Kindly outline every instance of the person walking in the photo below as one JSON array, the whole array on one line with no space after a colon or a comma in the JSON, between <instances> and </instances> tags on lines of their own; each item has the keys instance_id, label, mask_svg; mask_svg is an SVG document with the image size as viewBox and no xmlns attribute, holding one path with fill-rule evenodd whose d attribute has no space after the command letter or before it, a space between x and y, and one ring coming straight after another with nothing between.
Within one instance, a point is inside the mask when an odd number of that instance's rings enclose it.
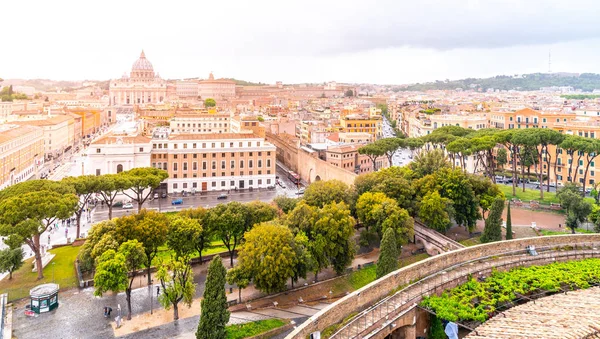
<instances>
[{"instance_id":1,"label":"person walking","mask_svg":"<svg viewBox=\"0 0 600 339\"><path fill-rule=\"evenodd\" d=\"M48 236L48 245L50 245L51 237L49 233Z\"/></svg>"},{"instance_id":2,"label":"person walking","mask_svg":"<svg viewBox=\"0 0 600 339\"><path fill-rule=\"evenodd\" d=\"M67 239L68 235L68 228L66 228L65 231L65 236Z\"/></svg>"}]
</instances>

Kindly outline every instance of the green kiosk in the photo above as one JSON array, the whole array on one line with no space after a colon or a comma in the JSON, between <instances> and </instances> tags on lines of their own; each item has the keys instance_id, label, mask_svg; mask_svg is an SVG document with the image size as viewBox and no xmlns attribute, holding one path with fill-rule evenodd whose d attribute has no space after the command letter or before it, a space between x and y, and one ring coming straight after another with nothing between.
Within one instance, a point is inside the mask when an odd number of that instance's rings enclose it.
<instances>
[{"instance_id":1,"label":"green kiosk","mask_svg":"<svg viewBox=\"0 0 600 339\"><path fill-rule=\"evenodd\" d=\"M32 311L38 314L48 312L53 310L59 306L58 299L59 284L49 283L37 286L30 290L30 299L31 311Z\"/></svg>"}]
</instances>

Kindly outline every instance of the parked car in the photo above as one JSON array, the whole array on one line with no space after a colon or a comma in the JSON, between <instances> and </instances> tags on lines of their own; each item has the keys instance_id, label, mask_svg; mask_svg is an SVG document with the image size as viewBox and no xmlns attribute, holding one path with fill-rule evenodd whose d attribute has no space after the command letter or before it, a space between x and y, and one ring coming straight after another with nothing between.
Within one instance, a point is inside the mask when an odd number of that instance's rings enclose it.
<instances>
[{"instance_id":1,"label":"parked car","mask_svg":"<svg viewBox=\"0 0 600 339\"><path fill-rule=\"evenodd\" d=\"M302 189L298 190L296 194L299 195L301 195L305 193L305 191L303 187Z\"/></svg>"},{"instance_id":2,"label":"parked car","mask_svg":"<svg viewBox=\"0 0 600 339\"><path fill-rule=\"evenodd\" d=\"M529 184L534 185L535 185L539 186L540 184L540 182L538 181L529 181Z\"/></svg>"},{"instance_id":3,"label":"parked car","mask_svg":"<svg viewBox=\"0 0 600 339\"><path fill-rule=\"evenodd\" d=\"M125 209L133 209L133 204L131 203L126 203L122 205L122 208Z\"/></svg>"},{"instance_id":4,"label":"parked car","mask_svg":"<svg viewBox=\"0 0 600 339\"><path fill-rule=\"evenodd\" d=\"M113 203L112 207L123 207L124 203L123 205L123 201L117 201Z\"/></svg>"},{"instance_id":5,"label":"parked car","mask_svg":"<svg viewBox=\"0 0 600 339\"><path fill-rule=\"evenodd\" d=\"M167 198L167 194L168 193L164 192L161 194L161 198Z\"/></svg>"},{"instance_id":6,"label":"parked car","mask_svg":"<svg viewBox=\"0 0 600 339\"><path fill-rule=\"evenodd\" d=\"M159 194L158 193L154 193L153 198L154 199L158 199L159 198Z\"/></svg>"},{"instance_id":7,"label":"parked car","mask_svg":"<svg viewBox=\"0 0 600 339\"><path fill-rule=\"evenodd\" d=\"M173 205L179 205L183 204L183 199L179 198L180 199L173 199L171 203Z\"/></svg>"},{"instance_id":8,"label":"parked car","mask_svg":"<svg viewBox=\"0 0 600 339\"><path fill-rule=\"evenodd\" d=\"M220 194L218 197L217 195L217 199L227 199L228 197L228 195L224 193Z\"/></svg>"}]
</instances>

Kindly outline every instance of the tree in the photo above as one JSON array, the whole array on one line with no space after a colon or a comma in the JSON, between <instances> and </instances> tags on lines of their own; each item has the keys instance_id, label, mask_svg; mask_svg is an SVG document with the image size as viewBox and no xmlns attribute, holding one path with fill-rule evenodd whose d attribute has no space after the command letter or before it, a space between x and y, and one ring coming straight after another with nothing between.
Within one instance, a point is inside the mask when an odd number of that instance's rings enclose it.
<instances>
[{"instance_id":1,"label":"tree","mask_svg":"<svg viewBox=\"0 0 600 339\"><path fill-rule=\"evenodd\" d=\"M76 238L80 238L81 217L84 213L87 205L92 195L100 191L102 187L101 182L98 176L88 175L83 176L73 177L67 177L62 180L65 184L70 185L74 188L75 192L79 196L78 202L78 206L75 212L76 216L77 223L76 228Z\"/></svg>"},{"instance_id":2,"label":"tree","mask_svg":"<svg viewBox=\"0 0 600 339\"><path fill-rule=\"evenodd\" d=\"M294 269L297 260L294 245L294 239L292 233L287 227L271 223L262 223L245 233L244 237L245 241L240 248L238 256L238 265L242 271L248 272L252 278L257 289L267 293L277 292L285 289L286 283L288 279L294 276Z\"/></svg>"},{"instance_id":3,"label":"tree","mask_svg":"<svg viewBox=\"0 0 600 339\"><path fill-rule=\"evenodd\" d=\"M380 144L384 152L384 155L388 158L389 166L392 166L393 162L393 157L397 150L405 145L404 139L398 138L383 138L375 142Z\"/></svg>"},{"instance_id":4,"label":"tree","mask_svg":"<svg viewBox=\"0 0 600 339\"><path fill-rule=\"evenodd\" d=\"M57 219L65 219L71 216L77 208L78 199L71 187L67 187L57 182L46 180L32 180L13 185L0 192L0 236L17 236L29 246L34 254L38 276L38 280L43 278L42 260L40 248L40 237ZM47 181L47 183L39 183L39 181Z\"/></svg>"},{"instance_id":5,"label":"tree","mask_svg":"<svg viewBox=\"0 0 600 339\"><path fill-rule=\"evenodd\" d=\"M451 170L445 169L437 172L435 176L435 181L441 196L451 199L453 208L455 221L460 225L465 225L470 232L474 229L476 222L479 217L478 203L468 176L459 170Z\"/></svg>"},{"instance_id":6,"label":"tree","mask_svg":"<svg viewBox=\"0 0 600 339\"><path fill-rule=\"evenodd\" d=\"M298 232L294 238L294 247L296 259L296 264L293 270L293 276L291 280L291 285L293 289L295 283L301 278L306 279L307 273L311 271L314 267L314 261L310 253L309 248L309 243L308 238L304 232Z\"/></svg>"},{"instance_id":7,"label":"tree","mask_svg":"<svg viewBox=\"0 0 600 339\"><path fill-rule=\"evenodd\" d=\"M416 177L420 178L430 174L436 173L438 171L445 168L450 168L450 165L447 160L444 154L443 150L435 149L437 150L433 150L419 153L414 157L414 161L409 164L409 168L413 171Z\"/></svg>"},{"instance_id":8,"label":"tree","mask_svg":"<svg viewBox=\"0 0 600 339\"><path fill-rule=\"evenodd\" d=\"M204 102L204 106L207 108L211 108L216 106L216 102L215 99L211 98L206 98Z\"/></svg>"},{"instance_id":9,"label":"tree","mask_svg":"<svg viewBox=\"0 0 600 339\"><path fill-rule=\"evenodd\" d=\"M315 181L306 188L303 199L308 205L315 206L320 208L327 204L334 202L336 203L343 202L350 205L351 197L349 186L338 180L329 180L327 181Z\"/></svg>"},{"instance_id":10,"label":"tree","mask_svg":"<svg viewBox=\"0 0 600 339\"><path fill-rule=\"evenodd\" d=\"M372 231L376 233L379 239L381 239L386 228L390 227L394 229L399 247L408 242L413 233L414 220L409 215L407 211L398 207L397 202L393 199L389 198L382 193L374 193L366 192L358 200L356 207L356 211L359 218L362 222L368 233L368 227L372 227Z\"/></svg>"},{"instance_id":11,"label":"tree","mask_svg":"<svg viewBox=\"0 0 600 339\"><path fill-rule=\"evenodd\" d=\"M9 272L9 280L11 280L13 272L23 266L24 253L19 243L15 246L10 246L0 251L0 272Z\"/></svg>"},{"instance_id":12,"label":"tree","mask_svg":"<svg viewBox=\"0 0 600 339\"><path fill-rule=\"evenodd\" d=\"M376 270L376 278L378 279L398 269L398 260L399 254L398 249L396 245L395 233L392 228L388 228L385 232L381 244L379 258L378 258Z\"/></svg>"},{"instance_id":13,"label":"tree","mask_svg":"<svg viewBox=\"0 0 600 339\"><path fill-rule=\"evenodd\" d=\"M179 303L182 302L189 307L191 307L196 285L193 279L193 272L187 259L183 257L176 258L178 259L162 262L159 266L156 275L162 286L162 294L159 295L158 300L163 307L168 310L172 305L174 310L174 320L177 321L179 319L178 308Z\"/></svg>"},{"instance_id":14,"label":"tree","mask_svg":"<svg viewBox=\"0 0 600 339\"><path fill-rule=\"evenodd\" d=\"M349 89L345 91L345 97L352 97L354 95L352 90L350 89Z\"/></svg>"},{"instance_id":15,"label":"tree","mask_svg":"<svg viewBox=\"0 0 600 339\"><path fill-rule=\"evenodd\" d=\"M509 129L498 132L494 136L494 138L497 143L502 144L505 148L509 150L511 159L512 169L512 175L513 181L512 185L513 189L512 196L516 195L516 186L518 182L517 171L517 163L518 145L514 143L512 139L515 132L515 129Z\"/></svg>"},{"instance_id":16,"label":"tree","mask_svg":"<svg viewBox=\"0 0 600 339\"><path fill-rule=\"evenodd\" d=\"M513 238L512 229L512 225L510 209L510 202L509 200L507 208L506 225L506 235L505 239L508 240L514 239Z\"/></svg>"},{"instance_id":17,"label":"tree","mask_svg":"<svg viewBox=\"0 0 600 339\"><path fill-rule=\"evenodd\" d=\"M500 198L496 198L493 203L491 208L490 213L485 223L485 227L483 233L481 237L481 242L484 243L493 242L502 240L502 214L504 207L504 199Z\"/></svg>"},{"instance_id":18,"label":"tree","mask_svg":"<svg viewBox=\"0 0 600 339\"><path fill-rule=\"evenodd\" d=\"M94 295L101 296L107 291L120 292L127 288L128 284L127 277L127 270L124 256L120 253L118 253L113 250L108 250L100 256L94 277Z\"/></svg>"},{"instance_id":19,"label":"tree","mask_svg":"<svg viewBox=\"0 0 600 339\"><path fill-rule=\"evenodd\" d=\"M585 168L583 173L583 190L582 194L585 195L587 177L589 172L589 167L600 153L600 141L590 139L586 139L586 146L584 150L586 158L585 162L586 162Z\"/></svg>"},{"instance_id":20,"label":"tree","mask_svg":"<svg viewBox=\"0 0 600 339\"><path fill-rule=\"evenodd\" d=\"M198 221L201 226L201 231L199 236L195 240L195 249L199 256L201 264L203 263L202 256L202 252L207 244L210 244L210 242L212 235L206 221L208 211L200 206L196 208L184 209L179 214L181 217L188 218Z\"/></svg>"},{"instance_id":21,"label":"tree","mask_svg":"<svg viewBox=\"0 0 600 339\"><path fill-rule=\"evenodd\" d=\"M226 279L228 283L232 285L234 284L238 286L239 300L240 304L242 301L242 290L248 286L252 277L250 273L241 267L239 265L227 271Z\"/></svg>"},{"instance_id":22,"label":"tree","mask_svg":"<svg viewBox=\"0 0 600 339\"><path fill-rule=\"evenodd\" d=\"M155 189L159 187L162 181L168 178L168 172L163 170L151 167L147 167L143 168L135 168L125 172L121 172L120 175L124 176L128 180L129 184L128 190L124 190L121 192L138 203L138 212L142 211L142 205L153 193ZM131 193L127 192L131 189Z\"/></svg>"},{"instance_id":23,"label":"tree","mask_svg":"<svg viewBox=\"0 0 600 339\"><path fill-rule=\"evenodd\" d=\"M307 232L311 230L314 224L317 214L318 208L313 206L308 205L304 200L300 200L296 205L296 206L291 212L286 215L285 221L288 227L296 234L300 232Z\"/></svg>"},{"instance_id":24,"label":"tree","mask_svg":"<svg viewBox=\"0 0 600 339\"><path fill-rule=\"evenodd\" d=\"M128 310L127 320L131 320L131 315L132 311L131 304L131 299L132 285L136 275L136 272L145 265L147 265L147 258L146 258L143 245L135 239L124 242L120 245L118 253L122 255L125 261L125 265L128 272L130 272L128 285L125 289L126 295L126 299Z\"/></svg>"},{"instance_id":25,"label":"tree","mask_svg":"<svg viewBox=\"0 0 600 339\"><path fill-rule=\"evenodd\" d=\"M123 243L128 240L135 239L142 243L147 261L147 271L148 285L151 285L151 270L152 262L158 251L158 247L163 245L166 241L166 236L169 225L168 219L164 214L154 211L143 210L139 213L134 215L125 216L117 219L115 224L115 238L118 243Z\"/></svg>"},{"instance_id":26,"label":"tree","mask_svg":"<svg viewBox=\"0 0 600 339\"><path fill-rule=\"evenodd\" d=\"M108 174L97 177L99 181L97 191L102 197L102 198L107 205L109 213L109 220L112 219L113 205L116 197L118 193L123 191L132 186L132 185L125 176L117 174Z\"/></svg>"},{"instance_id":27,"label":"tree","mask_svg":"<svg viewBox=\"0 0 600 339\"><path fill-rule=\"evenodd\" d=\"M592 211L592 205L583 198L579 193L579 189L577 185L573 183L568 183L556 194L563 208L565 208L567 215L567 227L571 228L573 234L574 234L579 222L583 222Z\"/></svg>"},{"instance_id":28,"label":"tree","mask_svg":"<svg viewBox=\"0 0 600 339\"><path fill-rule=\"evenodd\" d=\"M441 197L438 191L432 191L425 195L421 200L419 212L419 217L427 227L443 233L445 233L451 226L450 214L448 212L449 208L451 208L451 201L447 198Z\"/></svg>"},{"instance_id":29,"label":"tree","mask_svg":"<svg viewBox=\"0 0 600 339\"><path fill-rule=\"evenodd\" d=\"M233 202L226 204L220 204L210 209L207 215L206 223L210 231L221 239L224 245L226 246L230 256L230 266L233 267L233 256L237 246L243 238L244 232L247 231L248 210L245 206L238 202Z\"/></svg>"},{"instance_id":30,"label":"tree","mask_svg":"<svg viewBox=\"0 0 600 339\"><path fill-rule=\"evenodd\" d=\"M294 209L299 200L298 198L291 198L284 195L279 195L273 199L273 201L277 206L277 207L283 211L283 213L288 213Z\"/></svg>"},{"instance_id":31,"label":"tree","mask_svg":"<svg viewBox=\"0 0 600 339\"><path fill-rule=\"evenodd\" d=\"M227 299L225 292L226 271L219 256L215 256L209 265L206 282L206 285L201 303L201 312L199 324L196 334L196 339L226 339L227 332L226 327L230 317L230 314L227 308Z\"/></svg>"},{"instance_id":32,"label":"tree","mask_svg":"<svg viewBox=\"0 0 600 339\"><path fill-rule=\"evenodd\" d=\"M278 209L271 204L260 201L253 201L248 203L244 206L247 210L248 216L246 219L246 230L250 229L256 224L273 220L278 216Z\"/></svg>"},{"instance_id":33,"label":"tree","mask_svg":"<svg viewBox=\"0 0 600 339\"><path fill-rule=\"evenodd\" d=\"M175 252L175 258L183 258L184 261L189 261L192 254L197 250L198 240L202 236L203 229L198 220L186 217L178 217L170 222L168 231L166 237L168 247Z\"/></svg>"},{"instance_id":34,"label":"tree","mask_svg":"<svg viewBox=\"0 0 600 339\"><path fill-rule=\"evenodd\" d=\"M377 171L377 167L376 160L381 156L385 154L385 150L383 146L383 145L376 143L371 143L361 147L358 149L358 153L362 155L365 155L372 161L373 165L373 171L375 172Z\"/></svg>"},{"instance_id":35,"label":"tree","mask_svg":"<svg viewBox=\"0 0 600 339\"><path fill-rule=\"evenodd\" d=\"M508 163L508 156L507 152L505 148L502 147L498 149L496 157L497 164L502 168Z\"/></svg>"},{"instance_id":36,"label":"tree","mask_svg":"<svg viewBox=\"0 0 600 339\"><path fill-rule=\"evenodd\" d=\"M476 175L467 175L472 188L474 194L477 198L478 203L482 213L482 216L485 220L485 213L490 209L492 205L494 200L499 197L504 198L504 194L500 190L497 185L493 183L490 179L482 176Z\"/></svg>"}]
</instances>

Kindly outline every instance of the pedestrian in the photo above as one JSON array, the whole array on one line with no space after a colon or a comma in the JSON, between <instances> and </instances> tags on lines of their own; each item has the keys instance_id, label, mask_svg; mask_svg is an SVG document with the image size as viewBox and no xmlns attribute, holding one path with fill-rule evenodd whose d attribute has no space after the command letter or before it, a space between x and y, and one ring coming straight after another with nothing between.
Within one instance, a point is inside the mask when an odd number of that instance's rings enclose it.
<instances>
[{"instance_id":1,"label":"pedestrian","mask_svg":"<svg viewBox=\"0 0 600 339\"><path fill-rule=\"evenodd\" d=\"M110 318L110 315L112 311L112 308L111 307L107 307L107 317Z\"/></svg>"},{"instance_id":2,"label":"pedestrian","mask_svg":"<svg viewBox=\"0 0 600 339\"><path fill-rule=\"evenodd\" d=\"M49 233L48 236L48 245L50 245L51 237Z\"/></svg>"},{"instance_id":3,"label":"pedestrian","mask_svg":"<svg viewBox=\"0 0 600 339\"><path fill-rule=\"evenodd\" d=\"M66 228L65 231L65 237L68 237L68 228Z\"/></svg>"},{"instance_id":4,"label":"pedestrian","mask_svg":"<svg viewBox=\"0 0 600 339\"><path fill-rule=\"evenodd\" d=\"M103 313L105 318L108 317L108 307L105 306L103 309Z\"/></svg>"}]
</instances>

